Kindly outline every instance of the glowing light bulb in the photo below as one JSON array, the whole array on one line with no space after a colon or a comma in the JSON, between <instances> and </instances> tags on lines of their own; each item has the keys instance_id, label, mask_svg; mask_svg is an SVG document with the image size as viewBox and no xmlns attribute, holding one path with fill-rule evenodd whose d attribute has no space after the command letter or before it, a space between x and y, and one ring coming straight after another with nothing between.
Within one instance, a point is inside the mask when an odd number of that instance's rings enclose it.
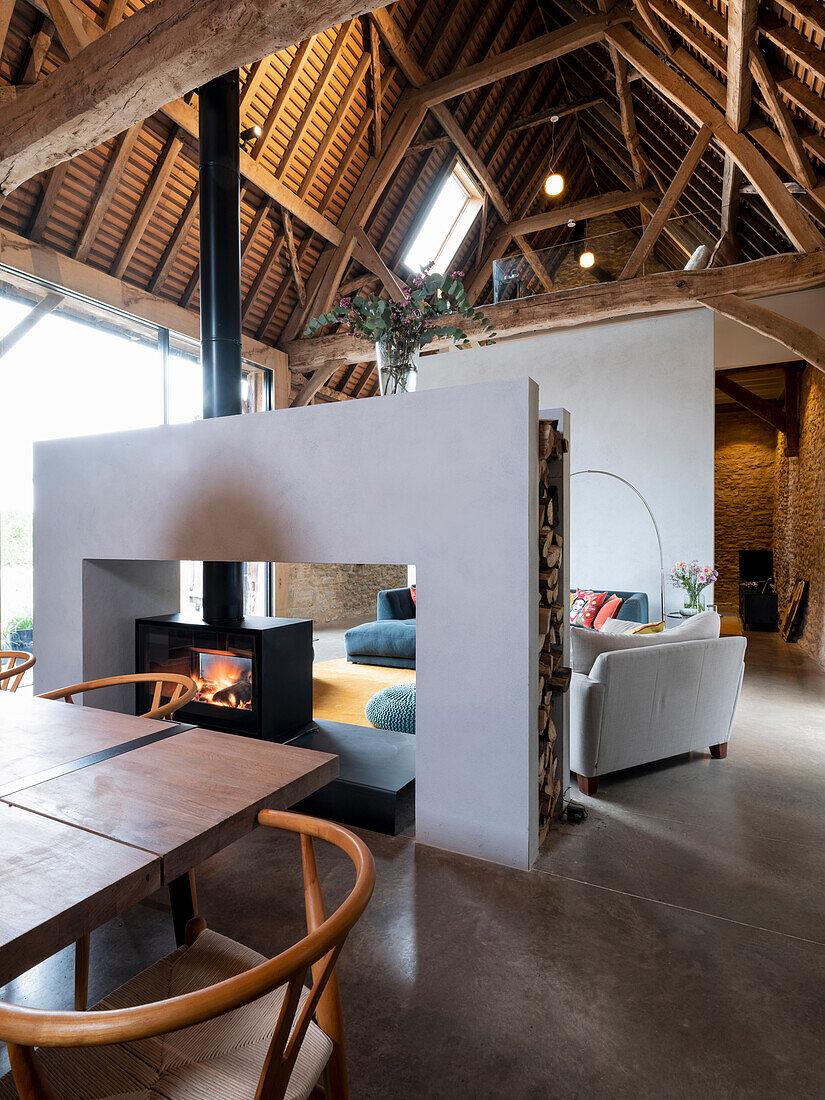
<instances>
[{"instance_id":1,"label":"glowing light bulb","mask_svg":"<svg viewBox=\"0 0 825 1100\"><path fill-rule=\"evenodd\" d=\"M582 268L589 268L593 266L595 262L595 257L593 253L589 251L584 251L579 258L579 263Z\"/></svg>"},{"instance_id":2,"label":"glowing light bulb","mask_svg":"<svg viewBox=\"0 0 825 1100\"><path fill-rule=\"evenodd\" d=\"M550 196L556 196L562 193L564 186L564 180L563 176L557 173L553 173L546 178L545 185L545 192Z\"/></svg>"}]
</instances>

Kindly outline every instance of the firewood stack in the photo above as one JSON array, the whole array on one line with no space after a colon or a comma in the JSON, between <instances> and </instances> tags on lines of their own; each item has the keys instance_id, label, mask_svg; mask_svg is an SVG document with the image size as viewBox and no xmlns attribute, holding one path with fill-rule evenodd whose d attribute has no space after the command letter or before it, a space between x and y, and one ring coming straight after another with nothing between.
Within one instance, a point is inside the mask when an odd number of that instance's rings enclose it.
<instances>
[{"instance_id":1,"label":"firewood stack","mask_svg":"<svg viewBox=\"0 0 825 1100\"><path fill-rule=\"evenodd\" d=\"M564 593L560 592L561 563L563 551L563 538L557 530L560 524L558 493L554 480L559 479L562 455L567 451L567 443L555 420L541 420L539 424L539 695L538 721L539 743L539 843L544 841L555 813L561 790L561 779L557 774L558 761L554 749L557 733L552 717L554 697L569 690L571 670L561 666L565 615Z\"/></svg>"}]
</instances>

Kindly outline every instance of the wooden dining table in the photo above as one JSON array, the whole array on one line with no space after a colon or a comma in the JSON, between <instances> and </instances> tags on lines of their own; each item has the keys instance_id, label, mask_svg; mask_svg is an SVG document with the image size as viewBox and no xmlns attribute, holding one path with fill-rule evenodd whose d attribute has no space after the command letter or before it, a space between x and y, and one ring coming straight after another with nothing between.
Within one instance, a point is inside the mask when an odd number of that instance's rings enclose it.
<instances>
[{"instance_id":1,"label":"wooden dining table","mask_svg":"<svg viewBox=\"0 0 825 1100\"><path fill-rule=\"evenodd\" d=\"M0 986L166 885L169 889L176 939L181 942L185 925L193 911L188 870L252 830L262 808L286 809L338 776L338 756L210 730L9 693L0 693Z\"/></svg>"}]
</instances>

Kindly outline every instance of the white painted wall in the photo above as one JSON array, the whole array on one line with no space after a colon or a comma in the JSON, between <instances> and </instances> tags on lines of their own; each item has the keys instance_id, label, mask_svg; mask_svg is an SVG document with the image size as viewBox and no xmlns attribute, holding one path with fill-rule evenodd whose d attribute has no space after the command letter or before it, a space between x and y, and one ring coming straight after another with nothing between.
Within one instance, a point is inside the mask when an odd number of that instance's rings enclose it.
<instances>
[{"instance_id":1,"label":"white painted wall","mask_svg":"<svg viewBox=\"0 0 825 1100\"><path fill-rule=\"evenodd\" d=\"M613 472L631 481L648 500L660 526L666 570L679 559L713 560L714 451L713 318L709 311L694 311L509 340L490 347L423 357L419 383L420 389L527 376L539 383L539 406L562 405L571 413L571 469L596 468ZM659 563L654 530L641 502L628 489L612 479L585 474L571 481L571 583L575 586L647 591L652 618L659 614ZM666 606L673 609L683 603L678 593L666 583Z\"/></svg>"},{"instance_id":2,"label":"white painted wall","mask_svg":"<svg viewBox=\"0 0 825 1100\"><path fill-rule=\"evenodd\" d=\"M526 379L480 386L210 420L119 434L40 443L35 446L34 602L37 691L127 670L133 659L134 617L177 610L176 565L179 560L260 560L310 562L415 562L418 580L416 765L417 840L517 867L529 867L537 851L537 424L537 387Z\"/></svg>"},{"instance_id":3,"label":"white painted wall","mask_svg":"<svg viewBox=\"0 0 825 1100\"><path fill-rule=\"evenodd\" d=\"M761 335L740 324L719 315L714 316L714 357L717 370L735 367L784 362L796 358L784 345ZM798 322L825 337L825 288L815 288L797 292L770 296L755 300L765 307Z\"/></svg>"}]
</instances>

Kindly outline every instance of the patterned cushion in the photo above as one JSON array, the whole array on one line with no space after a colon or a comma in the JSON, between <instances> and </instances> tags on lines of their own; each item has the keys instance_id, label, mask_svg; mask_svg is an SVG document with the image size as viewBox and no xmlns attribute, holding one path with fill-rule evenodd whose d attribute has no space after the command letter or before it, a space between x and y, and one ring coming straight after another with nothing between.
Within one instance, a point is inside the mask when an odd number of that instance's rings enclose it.
<instances>
[{"instance_id":1,"label":"patterned cushion","mask_svg":"<svg viewBox=\"0 0 825 1100\"><path fill-rule=\"evenodd\" d=\"M42 1049L37 1054L49 1081L63 1100L253 1100L284 995L284 986L250 1004L212 1020L169 1034L114 1046ZM98 1010L121 1008L152 1002L200 989L240 973L264 961L264 956L207 929L190 948L181 948L155 964L94 1006ZM332 1052L332 1041L311 1021L286 1090L286 1100L307 1100ZM0 1099L18 1100L18 1093L10 1073L0 1081ZM310 991L302 993L302 1004Z\"/></svg>"},{"instance_id":2,"label":"patterned cushion","mask_svg":"<svg viewBox=\"0 0 825 1100\"><path fill-rule=\"evenodd\" d=\"M571 624L591 629L596 615L607 597L607 592L596 592L592 590L585 590L577 589L575 593L571 598L570 617Z\"/></svg>"},{"instance_id":3,"label":"patterned cushion","mask_svg":"<svg viewBox=\"0 0 825 1100\"><path fill-rule=\"evenodd\" d=\"M377 728L412 734L415 734L415 684L401 684L390 686L378 692L369 699L366 705L365 714L370 723Z\"/></svg>"}]
</instances>

